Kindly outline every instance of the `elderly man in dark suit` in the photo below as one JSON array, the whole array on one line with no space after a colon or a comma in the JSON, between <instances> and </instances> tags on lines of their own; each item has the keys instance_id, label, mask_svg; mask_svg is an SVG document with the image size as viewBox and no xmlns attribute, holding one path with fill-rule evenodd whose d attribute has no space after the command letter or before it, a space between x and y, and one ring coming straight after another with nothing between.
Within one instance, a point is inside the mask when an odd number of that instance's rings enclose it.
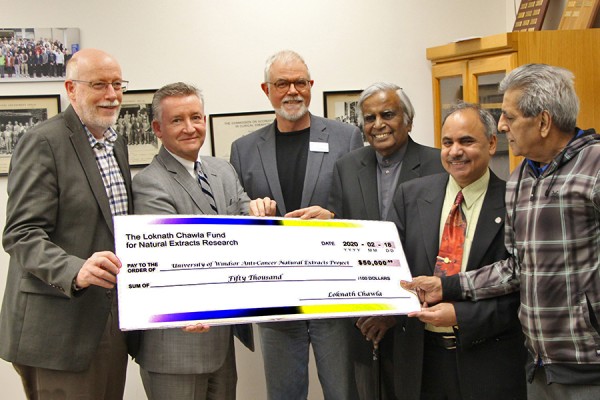
<instances>
[{"instance_id":1,"label":"elderly man in dark suit","mask_svg":"<svg viewBox=\"0 0 600 400\"><path fill-rule=\"evenodd\" d=\"M411 101L402 89L393 83L380 82L371 85L361 93L358 102L360 124L370 145L352 152L340 158L335 165L329 204L329 209L339 218L352 219L385 220L394 194L399 184L421 176L443 172L439 150L418 144L409 137L415 114ZM373 316L350 320L351 351L359 395L362 400L394 399L393 352L393 327L396 323L396 318L388 316Z\"/></svg>"},{"instance_id":2,"label":"elderly man in dark suit","mask_svg":"<svg viewBox=\"0 0 600 400\"><path fill-rule=\"evenodd\" d=\"M202 96L196 87L180 82L164 86L155 93L152 104L153 116L152 126L156 136L162 140L162 146L150 165L133 178L134 203L137 214L161 214L252 215L256 216L275 215L276 204L267 198L250 201L239 183L235 169L226 161L212 157L198 156L206 134L206 120ZM136 360L140 365L140 371L145 390L150 400L174 399L183 400L235 400L237 379L233 338L234 332L249 349L254 349L251 325L207 327L201 325L177 329L144 331L141 335L141 346ZM195 335L189 332L203 332Z\"/></svg>"},{"instance_id":3,"label":"elderly man in dark suit","mask_svg":"<svg viewBox=\"0 0 600 400\"><path fill-rule=\"evenodd\" d=\"M50 398L121 399L124 389L127 360L126 335L119 331L115 284L121 264L114 253L113 216L126 214L132 210L131 184L125 140L113 131L126 85L118 62L105 52L94 49L84 49L75 54L68 65L65 86L71 105L66 111L28 131L19 142L12 158L8 181L7 219L3 239L4 248L10 256L7 284L0 319L0 356L13 364L21 376L28 398Z\"/></svg>"},{"instance_id":4,"label":"elderly man in dark suit","mask_svg":"<svg viewBox=\"0 0 600 400\"><path fill-rule=\"evenodd\" d=\"M506 258L507 252L504 245L505 183L489 170L489 162L496 150L496 124L490 113L473 104L460 103L451 107L443 119L441 160L447 173L415 179L400 186L396 194L390 218L397 223L409 266L413 275L451 275L459 272L478 269L492 262ZM519 298L516 293L478 302L440 303L430 308L426 314L417 313L421 320L405 317L402 326L397 326L395 347L397 351L396 387L398 396L404 399L526 399L526 393L524 368L526 356L523 337L518 319Z\"/></svg>"},{"instance_id":5,"label":"elderly man in dark suit","mask_svg":"<svg viewBox=\"0 0 600 400\"><path fill-rule=\"evenodd\" d=\"M334 164L337 159L350 151L363 145L360 131L355 126L313 116L308 112L313 82L306 64L300 55L291 51L280 51L267 60L262 88L276 111L275 122L235 141L232 146L231 161L239 175L242 184L250 197L271 197L277 202L278 215L291 217L316 218L330 217L331 213L326 210L331 184L331 178ZM259 325L269 400L306 399L308 391L308 371L309 345L313 346L320 382L327 400L352 400L355 396L354 391L348 391L351 373L348 367L344 325L344 319L318 320L265 323Z\"/></svg>"}]
</instances>

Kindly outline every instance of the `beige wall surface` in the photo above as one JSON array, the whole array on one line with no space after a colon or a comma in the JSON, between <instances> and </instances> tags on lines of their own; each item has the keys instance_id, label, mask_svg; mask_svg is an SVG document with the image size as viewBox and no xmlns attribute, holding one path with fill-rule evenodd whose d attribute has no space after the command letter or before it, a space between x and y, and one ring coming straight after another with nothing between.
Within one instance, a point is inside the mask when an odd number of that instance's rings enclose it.
<instances>
[{"instance_id":1,"label":"beige wall surface","mask_svg":"<svg viewBox=\"0 0 600 400\"><path fill-rule=\"evenodd\" d=\"M0 27L24 28L79 27L82 47L97 47L112 53L121 62L124 78L130 80L130 89L154 89L173 81L187 81L203 88L207 114L268 110L271 104L260 90L265 59L277 50L290 48L305 56L315 82L310 110L317 115L323 115L322 91L361 89L376 81L393 81L403 87L412 99L416 114L412 137L419 142L433 146L431 70L424 49L465 37L483 36L511 30L514 20L514 2L510 0L375 0L310 0L300 1L278 0L226 0L216 1L202 0L90 1L58 0L38 4L1 0ZM238 346L238 399L264 399L264 380L260 350L253 354ZM0 83L0 96L46 94L61 94L63 109L68 105L61 82L38 82L34 83ZM24 399L19 379L10 364L0 360L0 399ZM125 400L145 399L136 363L130 363ZM6 208L6 177L0 177L0 230L4 227ZM0 297L4 292L8 255L0 249ZM309 399L323 399L313 366ZM211 154L208 139L201 153Z\"/></svg>"}]
</instances>

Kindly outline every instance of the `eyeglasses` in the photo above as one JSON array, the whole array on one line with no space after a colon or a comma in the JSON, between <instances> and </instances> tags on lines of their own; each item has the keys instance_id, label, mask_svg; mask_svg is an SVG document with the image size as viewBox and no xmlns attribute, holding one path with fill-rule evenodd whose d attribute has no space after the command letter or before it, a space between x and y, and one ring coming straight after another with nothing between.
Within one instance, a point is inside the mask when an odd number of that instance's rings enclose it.
<instances>
[{"instance_id":1,"label":"eyeglasses","mask_svg":"<svg viewBox=\"0 0 600 400\"><path fill-rule=\"evenodd\" d=\"M265 82L265 83L273 85L279 92L283 93L287 92L292 84L293 84L296 90L300 91L304 91L311 87L311 81L304 79L299 79L295 81L291 81L280 79L275 82Z\"/></svg>"},{"instance_id":2,"label":"eyeglasses","mask_svg":"<svg viewBox=\"0 0 600 400\"><path fill-rule=\"evenodd\" d=\"M128 81L116 81L112 82L92 81L76 80L74 79L70 81L81 83L86 83L93 89L97 91L105 91L110 84L115 91L119 91L124 92L127 90Z\"/></svg>"}]
</instances>

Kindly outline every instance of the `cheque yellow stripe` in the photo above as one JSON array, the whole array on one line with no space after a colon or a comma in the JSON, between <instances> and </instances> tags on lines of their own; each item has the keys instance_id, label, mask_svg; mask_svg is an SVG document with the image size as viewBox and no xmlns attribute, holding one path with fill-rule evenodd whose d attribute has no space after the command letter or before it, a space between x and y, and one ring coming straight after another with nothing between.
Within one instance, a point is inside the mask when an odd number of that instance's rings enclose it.
<instances>
[{"instance_id":1,"label":"cheque yellow stripe","mask_svg":"<svg viewBox=\"0 0 600 400\"><path fill-rule=\"evenodd\" d=\"M302 314L310 314L333 313L355 312L360 311L373 311L392 310L396 308L388 304L382 303L372 303L370 304L350 304L328 305L319 305L303 306L299 307Z\"/></svg>"},{"instance_id":2,"label":"cheque yellow stripe","mask_svg":"<svg viewBox=\"0 0 600 400\"><path fill-rule=\"evenodd\" d=\"M301 220L282 220L280 224L284 226L307 227L323 227L346 228L355 228L363 226L360 223L344 221L326 220Z\"/></svg>"}]
</instances>

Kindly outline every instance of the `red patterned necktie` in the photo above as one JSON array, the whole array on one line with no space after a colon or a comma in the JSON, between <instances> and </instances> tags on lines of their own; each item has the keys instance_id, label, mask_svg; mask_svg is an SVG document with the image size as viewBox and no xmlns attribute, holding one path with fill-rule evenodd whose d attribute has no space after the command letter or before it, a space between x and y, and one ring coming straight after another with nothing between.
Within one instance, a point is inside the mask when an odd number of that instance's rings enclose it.
<instances>
[{"instance_id":1,"label":"red patterned necktie","mask_svg":"<svg viewBox=\"0 0 600 400\"><path fill-rule=\"evenodd\" d=\"M464 198L461 190L456 197L444 226L440 247L435 266L434 275L442 277L456 274L460 272L461 268L464 246L466 230L466 220L460 205Z\"/></svg>"}]
</instances>

